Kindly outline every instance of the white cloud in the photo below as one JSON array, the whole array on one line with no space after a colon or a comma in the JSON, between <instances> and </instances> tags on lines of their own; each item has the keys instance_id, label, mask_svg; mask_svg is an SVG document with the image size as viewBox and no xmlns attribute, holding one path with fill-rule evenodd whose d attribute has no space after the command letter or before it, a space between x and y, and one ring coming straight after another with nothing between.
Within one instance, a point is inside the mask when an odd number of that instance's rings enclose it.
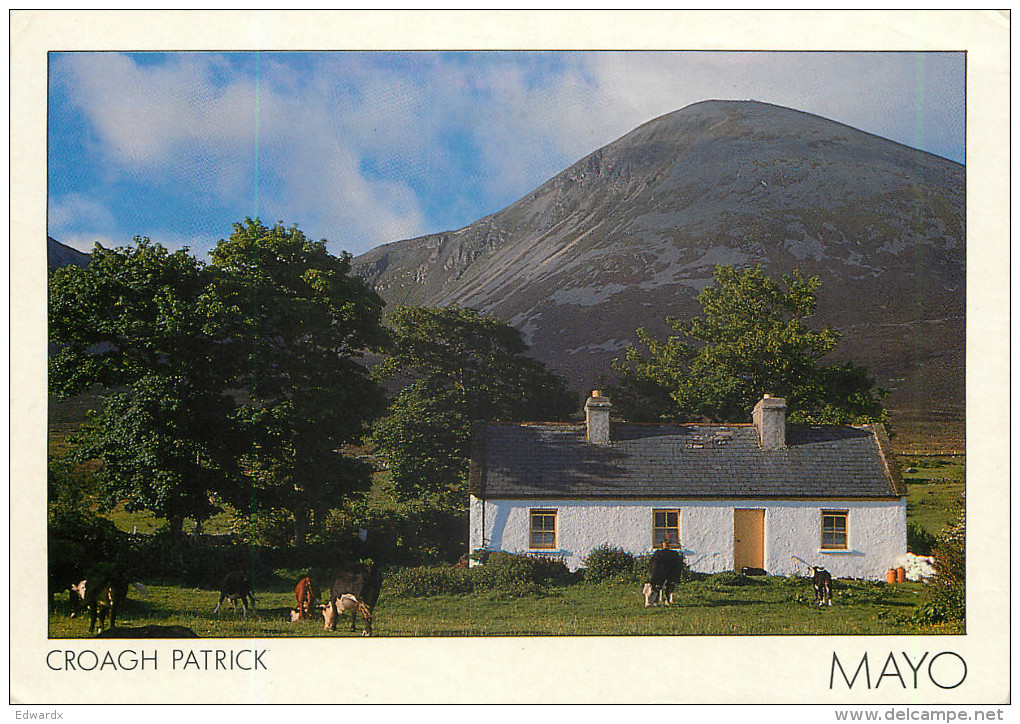
<instances>
[{"instance_id":1,"label":"white cloud","mask_svg":"<svg viewBox=\"0 0 1020 724\"><path fill-rule=\"evenodd\" d=\"M306 233L357 253L379 244L424 233L432 222L424 210L438 202L426 196L434 189L447 189L443 204L476 213L464 225L525 194L578 159L657 116L709 98L758 99L817 113L905 143L926 142L943 149L962 144L962 99L942 91L943 86L962 88L962 61L908 54L823 54L806 61L801 54L628 53L476 54L471 56L363 54L261 56L258 76L250 70L255 58L183 53L154 64L116 53L72 53L62 57L63 86L86 115L103 167L95 174L97 186L89 198L99 198L103 183L142 184L158 203L159 194L190 194L239 210L236 218L218 220L221 229L258 209L264 220L299 224ZM50 208L51 228L70 230L77 224L112 233L118 228L114 212L83 196L58 199Z\"/></svg>"},{"instance_id":2,"label":"white cloud","mask_svg":"<svg viewBox=\"0 0 1020 724\"><path fill-rule=\"evenodd\" d=\"M99 201L84 196L80 194L71 194L61 198L50 198L48 205L48 231L51 236L60 236L72 229L83 224L108 230L115 228L116 224L114 215L106 205Z\"/></svg>"}]
</instances>

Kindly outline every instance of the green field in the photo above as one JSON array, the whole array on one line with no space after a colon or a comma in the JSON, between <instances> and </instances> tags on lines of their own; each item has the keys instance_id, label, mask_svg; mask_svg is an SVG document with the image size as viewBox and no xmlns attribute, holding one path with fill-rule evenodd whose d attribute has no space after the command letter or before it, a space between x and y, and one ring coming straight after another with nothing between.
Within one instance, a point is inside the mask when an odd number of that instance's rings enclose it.
<instances>
[{"instance_id":1,"label":"green field","mask_svg":"<svg viewBox=\"0 0 1020 724\"><path fill-rule=\"evenodd\" d=\"M904 456L899 459L904 481L907 485L908 522L936 536L947 526L955 522L965 503L965 460L962 456Z\"/></svg>"},{"instance_id":2,"label":"green field","mask_svg":"<svg viewBox=\"0 0 1020 724\"><path fill-rule=\"evenodd\" d=\"M385 586L375 611L374 634L381 637L502 636L694 635L900 635L959 633L954 625L924 626L907 621L921 593L921 583L890 585L877 582L837 581L833 607L816 607L808 578L749 578L726 573L679 585L672 607L644 608L639 585L622 581L549 587L541 594L508 599L484 593L408 598L394 596ZM150 586L144 598L133 591L117 623L124 626L184 625L203 637L353 636L361 632L351 634L346 616L335 633L323 630L321 617L296 623L289 622L289 611L294 602L291 590L259 591L256 615L243 619L226 605L218 618L211 614L219 598L216 591L172 586ZM50 636L56 638L87 636L88 620L66 616L66 601L50 617Z\"/></svg>"},{"instance_id":3,"label":"green field","mask_svg":"<svg viewBox=\"0 0 1020 724\"><path fill-rule=\"evenodd\" d=\"M835 605L821 609L813 605L813 593L807 579L774 577L748 579L730 574L721 574L679 586L674 607L644 609L639 589L633 582L582 583L546 588L539 594L511 598L485 593L408 598L398 596L385 585L376 612L375 635L393 637L538 635L543 636L644 635L899 635L960 633L959 624L924 626L908 620L921 595L922 584L909 583L892 586L881 583L836 580ZM122 626L183 625L206 637L352 636L345 623L335 632L323 631L321 618L291 624L288 613L294 602L291 586L280 584L276 590L260 590L256 616L243 620L228 609L217 618L211 615L218 599L218 591L174 585L148 585L148 596L142 597L132 591L118 621ZM908 522L935 536L956 520L965 500L965 467L963 455L914 455L897 456L908 491ZM88 636L88 619L68 618L65 598L48 618L51 638L75 638ZM63 451L66 436L84 414L84 399L61 410L60 421L51 420L51 453ZM151 534L165 522L146 513L130 513L119 508L106 514L122 531ZM369 496L369 505L380 510L393 506L386 487L386 474L379 474ZM227 533L231 517L228 511L205 522L206 533Z\"/></svg>"}]
</instances>

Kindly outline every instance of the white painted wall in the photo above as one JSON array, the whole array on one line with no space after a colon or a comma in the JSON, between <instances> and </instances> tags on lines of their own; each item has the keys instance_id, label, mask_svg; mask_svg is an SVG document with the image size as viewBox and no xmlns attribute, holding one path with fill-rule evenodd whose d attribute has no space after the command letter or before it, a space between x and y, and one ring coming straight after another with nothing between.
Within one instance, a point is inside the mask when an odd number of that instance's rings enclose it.
<instances>
[{"instance_id":1,"label":"white painted wall","mask_svg":"<svg viewBox=\"0 0 1020 724\"><path fill-rule=\"evenodd\" d=\"M561 559L573 570L583 566L583 559L593 549L606 542L639 556L651 552L653 509L680 509L680 539L687 562L696 571L709 573L733 570L733 508L765 509L765 570L772 575L796 573L799 565L791 556L798 556L811 564L827 568L835 577L884 579L887 570L906 553L906 499L883 501L823 501L727 500L711 501L671 500L595 501L569 500L530 501L522 500L481 500L470 496L470 549L501 550L518 553L538 553ZM530 508L557 509L557 548L553 550L528 550ZM822 509L848 510L848 547L846 551L823 551L820 546Z\"/></svg>"}]
</instances>

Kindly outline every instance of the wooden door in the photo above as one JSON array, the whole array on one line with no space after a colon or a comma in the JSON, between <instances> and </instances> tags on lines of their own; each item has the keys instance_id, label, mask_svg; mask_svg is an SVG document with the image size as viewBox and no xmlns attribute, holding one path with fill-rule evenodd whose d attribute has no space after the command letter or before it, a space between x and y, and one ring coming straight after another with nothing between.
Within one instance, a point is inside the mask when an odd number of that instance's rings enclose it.
<instances>
[{"instance_id":1,"label":"wooden door","mask_svg":"<svg viewBox=\"0 0 1020 724\"><path fill-rule=\"evenodd\" d=\"M765 511L761 509L734 509L734 568L738 573L743 567L764 568L764 517Z\"/></svg>"}]
</instances>

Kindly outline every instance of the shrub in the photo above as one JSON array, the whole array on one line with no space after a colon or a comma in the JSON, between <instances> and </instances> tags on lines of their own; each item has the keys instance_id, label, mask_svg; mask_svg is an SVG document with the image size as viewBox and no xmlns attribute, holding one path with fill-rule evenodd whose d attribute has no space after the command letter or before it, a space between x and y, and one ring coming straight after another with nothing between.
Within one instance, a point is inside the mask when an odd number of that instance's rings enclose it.
<instances>
[{"instance_id":1,"label":"shrub","mask_svg":"<svg viewBox=\"0 0 1020 724\"><path fill-rule=\"evenodd\" d=\"M937 541L937 537L920 527L908 523L907 528L907 538L908 550L916 555L921 555L926 556L931 555Z\"/></svg>"},{"instance_id":2,"label":"shrub","mask_svg":"<svg viewBox=\"0 0 1020 724\"><path fill-rule=\"evenodd\" d=\"M472 576L476 589L494 591L506 591L521 583L532 583L542 586L566 581L569 575L569 571L564 563L543 556L521 555L502 552L493 552L488 555L483 565L472 569Z\"/></svg>"},{"instance_id":3,"label":"shrub","mask_svg":"<svg viewBox=\"0 0 1020 724\"><path fill-rule=\"evenodd\" d=\"M445 594L459 594L473 592L471 569L448 566L441 567L431 566L410 568L394 569L387 577L389 585L395 595L399 597L421 597Z\"/></svg>"},{"instance_id":4,"label":"shrub","mask_svg":"<svg viewBox=\"0 0 1020 724\"><path fill-rule=\"evenodd\" d=\"M622 549L608 544L603 544L592 550L584 560L585 567L584 574L584 581L596 582L617 576L623 573L630 573L634 566L634 556Z\"/></svg>"},{"instance_id":5,"label":"shrub","mask_svg":"<svg viewBox=\"0 0 1020 724\"><path fill-rule=\"evenodd\" d=\"M962 511L958 521L940 534L934 548L936 574L925 583L924 597L912 617L914 621L924 623L935 623L949 621L965 621L965 519Z\"/></svg>"},{"instance_id":6,"label":"shrub","mask_svg":"<svg viewBox=\"0 0 1020 724\"><path fill-rule=\"evenodd\" d=\"M755 585L759 582L755 578L731 571L726 571L709 576L708 580L711 587L717 589L739 586L744 586Z\"/></svg>"}]
</instances>

